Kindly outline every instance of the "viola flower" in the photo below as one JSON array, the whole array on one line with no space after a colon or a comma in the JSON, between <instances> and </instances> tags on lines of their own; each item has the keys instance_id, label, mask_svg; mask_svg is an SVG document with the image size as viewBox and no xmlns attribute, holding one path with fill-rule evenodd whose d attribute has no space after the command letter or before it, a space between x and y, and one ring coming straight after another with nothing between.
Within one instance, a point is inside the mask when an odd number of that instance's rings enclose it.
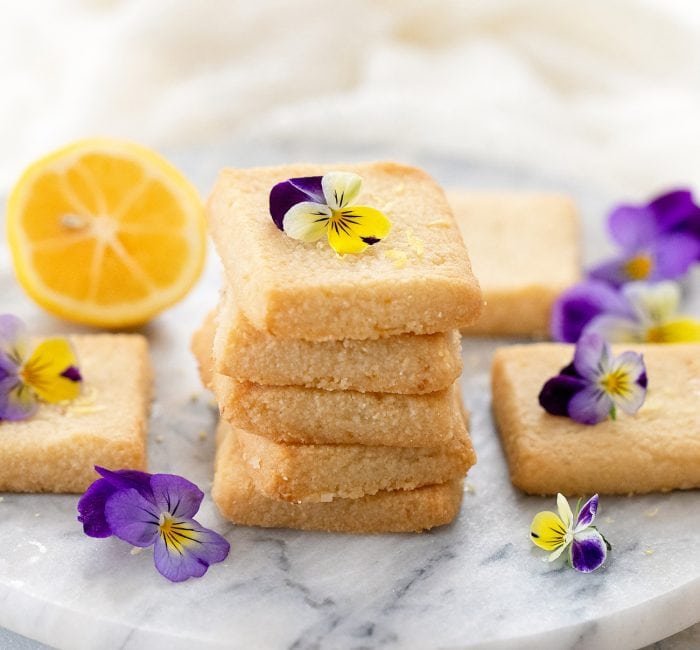
<instances>
[{"instance_id":1,"label":"viola flower","mask_svg":"<svg viewBox=\"0 0 700 650\"><path fill-rule=\"evenodd\" d=\"M219 534L203 527L192 518L198 511L204 495L198 487L182 477L166 474L152 474L129 470L112 471L96 466L95 470L104 478L94 481L78 502L79 520L88 536L102 538L113 535L137 547L154 546L154 558L156 569L169 580L177 582L204 575L210 565L224 560L230 551L229 543Z\"/></svg>"},{"instance_id":2,"label":"viola flower","mask_svg":"<svg viewBox=\"0 0 700 650\"><path fill-rule=\"evenodd\" d=\"M551 321L551 334L554 340L573 343L577 341L583 333L596 332L610 342L646 342L667 343L700 341L700 321L677 314L681 296L679 286L669 281L653 284L640 282L627 284L618 291L602 282L585 281L564 292L553 305Z\"/></svg>"},{"instance_id":3,"label":"viola flower","mask_svg":"<svg viewBox=\"0 0 700 650\"><path fill-rule=\"evenodd\" d=\"M633 311L631 306L618 290L603 282L594 280L588 280L575 285L564 292L558 297L552 308L550 324L550 333L554 341L576 343L587 325L595 318L602 315L633 316Z\"/></svg>"},{"instance_id":4,"label":"viola flower","mask_svg":"<svg viewBox=\"0 0 700 650\"><path fill-rule=\"evenodd\" d=\"M681 189L662 194L645 205L620 205L611 212L608 223L611 235L622 250L622 255L599 265L589 272L589 278L606 282L617 288L627 282L644 280L655 281L680 278L685 275L691 265L700 258L700 239L696 230L700 215L700 208L694 202L690 191Z\"/></svg>"},{"instance_id":5,"label":"viola flower","mask_svg":"<svg viewBox=\"0 0 700 650\"><path fill-rule=\"evenodd\" d=\"M370 207L353 205L360 192L362 180L359 175L347 172L330 172L322 176L295 178L276 184L270 192L270 213L276 226L292 238L307 242L317 241L325 234L331 247L339 254L358 254L387 236L391 228L391 223L381 211Z\"/></svg>"},{"instance_id":6,"label":"viola flower","mask_svg":"<svg viewBox=\"0 0 700 650\"><path fill-rule=\"evenodd\" d=\"M611 546L593 524L598 509L599 499L597 494L592 497L581 507L579 499L575 516L566 498L561 494L557 494L557 513L549 511L538 512L532 521L530 536L534 544L551 553L546 559L551 562L559 558L564 551L568 549L567 563L577 571L587 573L594 571L604 563Z\"/></svg>"},{"instance_id":7,"label":"viola flower","mask_svg":"<svg viewBox=\"0 0 700 650\"><path fill-rule=\"evenodd\" d=\"M607 313L595 317L584 327L584 333L591 332L597 333L610 342L642 342L661 343L700 342L700 321L687 317L681 316L677 313L681 298L681 293L678 285L672 282L664 282L653 284L639 282L626 285L621 289L621 295L629 306L629 314Z\"/></svg>"},{"instance_id":8,"label":"viola flower","mask_svg":"<svg viewBox=\"0 0 700 650\"><path fill-rule=\"evenodd\" d=\"M44 340L31 350L25 324L13 314L0 315L0 420L21 420L31 417L37 410L39 401L50 403L57 403L74 399L80 395L82 378L79 370L76 356L68 340L61 338L52 338Z\"/></svg>"},{"instance_id":9,"label":"viola flower","mask_svg":"<svg viewBox=\"0 0 700 650\"><path fill-rule=\"evenodd\" d=\"M629 415L635 414L641 407L646 397L647 375L642 355L628 350L617 357L612 357L609 344L596 332L582 335L576 346L573 362L561 370L559 374L546 382L539 395L539 403L549 414L568 417L582 424L593 425L611 418L615 420L618 408Z\"/></svg>"}]
</instances>

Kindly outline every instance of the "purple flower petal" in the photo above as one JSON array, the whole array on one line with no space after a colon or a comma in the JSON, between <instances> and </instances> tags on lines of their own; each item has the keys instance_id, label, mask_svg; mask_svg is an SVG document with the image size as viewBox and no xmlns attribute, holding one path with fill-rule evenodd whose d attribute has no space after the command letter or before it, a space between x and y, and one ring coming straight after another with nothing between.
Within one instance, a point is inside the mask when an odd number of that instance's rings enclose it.
<instances>
[{"instance_id":1,"label":"purple flower petal","mask_svg":"<svg viewBox=\"0 0 700 650\"><path fill-rule=\"evenodd\" d=\"M605 562L607 554L607 546L601 534L593 528L588 528L575 534L569 553L572 567L578 571L586 573L592 572L598 568Z\"/></svg>"},{"instance_id":2,"label":"purple flower petal","mask_svg":"<svg viewBox=\"0 0 700 650\"><path fill-rule=\"evenodd\" d=\"M3 381L2 390L0 393L0 420L17 421L23 420L28 418L35 414L38 408L38 401L34 393L25 385L20 381L8 377Z\"/></svg>"},{"instance_id":3,"label":"purple flower petal","mask_svg":"<svg viewBox=\"0 0 700 650\"><path fill-rule=\"evenodd\" d=\"M626 265L629 259L624 257L619 257L604 262L589 269L587 274L589 279L595 281L605 283L611 287L618 288L631 280L627 271Z\"/></svg>"},{"instance_id":4,"label":"purple flower petal","mask_svg":"<svg viewBox=\"0 0 700 650\"><path fill-rule=\"evenodd\" d=\"M650 210L654 213L658 226L659 232L668 232L681 226L699 211L693 200L691 192L686 189L680 189L667 192L657 197L650 202L648 206Z\"/></svg>"},{"instance_id":5,"label":"purple flower petal","mask_svg":"<svg viewBox=\"0 0 700 650\"><path fill-rule=\"evenodd\" d=\"M95 470L106 480L116 488L122 490L131 489L135 489L145 498L153 502L153 494L150 483L152 475L144 472L133 470L119 470L113 471L99 466L95 466Z\"/></svg>"},{"instance_id":6,"label":"purple flower petal","mask_svg":"<svg viewBox=\"0 0 700 650\"><path fill-rule=\"evenodd\" d=\"M673 233L659 238L650 246L650 251L653 261L653 265L650 279L654 281L677 279L684 276L688 271L690 267L700 256L700 240L688 234L680 233Z\"/></svg>"},{"instance_id":7,"label":"purple flower petal","mask_svg":"<svg viewBox=\"0 0 700 650\"><path fill-rule=\"evenodd\" d=\"M191 518L197 512L204 497L204 493L193 483L179 476L167 474L154 474L150 481L155 503L160 511L167 511L175 518Z\"/></svg>"},{"instance_id":8,"label":"purple flower petal","mask_svg":"<svg viewBox=\"0 0 700 650\"><path fill-rule=\"evenodd\" d=\"M569 404L571 400L577 393L585 388L586 384L582 379L567 375L561 374L548 380L544 385L539 395L539 403L549 414L560 416L568 416L569 410Z\"/></svg>"},{"instance_id":9,"label":"purple flower petal","mask_svg":"<svg viewBox=\"0 0 700 650\"><path fill-rule=\"evenodd\" d=\"M610 353L609 346L603 337L595 333L585 333L579 340L576 346L574 356L574 366L580 376L589 381L596 381L601 373L601 368L605 369L609 365Z\"/></svg>"},{"instance_id":10,"label":"purple flower petal","mask_svg":"<svg viewBox=\"0 0 700 650\"><path fill-rule=\"evenodd\" d=\"M193 519L184 518L173 522L171 529L164 528L155 543L154 558L156 568L162 575L174 582L180 582L192 577L201 577L207 570L210 565L222 561L227 557L230 547L226 539L217 533L203 527Z\"/></svg>"},{"instance_id":11,"label":"purple flower petal","mask_svg":"<svg viewBox=\"0 0 700 650\"><path fill-rule=\"evenodd\" d=\"M270 214L275 224L279 229L283 231L283 219L288 210L295 205L301 202L311 201L317 203L325 204L321 181L321 176L288 179L275 185L270 192L269 203Z\"/></svg>"},{"instance_id":12,"label":"purple flower petal","mask_svg":"<svg viewBox=\"0 0 700 650\"><path fill-rule=\"evenodd\" d=\"M595 385L590 385L574 395L569 404L569 417L582 424L593 425L608 419L613 403L609 396Z\"/></svg>"},{"instance_id":13,"label":"purple flower petal","mask_svg":"<svg viewBox=\"0 0 700 650\"><path fill-rule=\"evenodd\" d=\"M632 253L644 247L655 239L660 232L657 216L652 208L647 206L621 205L611 212L608 219L608 225L613 238L626 252Z\"/></svg>"},{"instance_id":14,"label":"purple flower petal","mask_svg":"<svg viewBox=\"0 0 700 650\"><path fill-rule=\"evenodd\" d=\"M104 538L112 535L112 531L105 517L105 506L106 500L117 490L110 482L103 478L93 482L80 499L77 507L79 514L78 519L83 525L84 532L89 536L99 538Z\"/></svg>"},{"instance_id":15,"label":"purple flower petal","mask_svg":"<svg viewBox=\"0 0 700 650\"><path fill-rule=\"evenodd\" d=\"M576 523L576 529L582 529L591 525L595 518L599 503L599 498L597 493L585 503L579 512Z\"/></svg>"},{"instance_id":16,"label":"purple flower petal","mask_svg":"<svg viewBox=\"0 0 700 650\"><path fill-rule=\"evenodd\" d=\"M551 320L551 333L554 340L564 342L575 343L580 337L585 327L592 319L601 314L606 313L621 315L631 315L628 303L621 295L606 283L592 280L580 283L565 291L557 300L553 306Z\"/></svg>"},{"instance_id":17,"label":"purple flower petal","mask_svg":"<svg viewBox=\"0 0 700 650\"><path fill-rule=\"evenodd\" d=\"M11 314L4 314L0 316L0 353L6 354L12 362L19 366L26 355L28 343L27 332L26 327L22 320Z\"/></svg>"},{"instance_id":18,"label":"purple flower petal","mask_svg":"<svg viewBox=\"0 0 700 650\"><path fill-rule=\"evenodd\" d=\"M135 546L146 547L154 543L158 534L160 517L161 513L157 509L152 502L146 499L135 489L122 489L116 491L106 499L104 512L106 521L113 534L123 540Z\"/></svg>"}]
</instances>

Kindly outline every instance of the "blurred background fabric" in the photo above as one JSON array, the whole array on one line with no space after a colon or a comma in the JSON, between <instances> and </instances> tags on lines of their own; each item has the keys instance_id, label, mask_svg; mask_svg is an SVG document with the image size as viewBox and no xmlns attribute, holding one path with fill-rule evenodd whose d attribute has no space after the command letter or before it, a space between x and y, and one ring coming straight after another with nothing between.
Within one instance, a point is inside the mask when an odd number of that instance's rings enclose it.
<instances>
[{"instance_id":1,"label":"blurred background fabric","mask_svg":"<svg viewBox=\"0 0 700 650\"><path fill-rule=\"evenodd\" d=\"M336 150L359 145L381 146L388 157L411 159L416 153L435 154L575 180L615 192L621 198L643 199L663 186L700 183L700 5L693 0L597 0L581 3L542 0L442 1L411 0L153 1L134 0L64 1L23 0L3 3L0 24L0 192L5 193L26 164L49 149L79 137L102 135L130 138L164 151L206 146L251 147L258 143L304 143Z\"/></svg>"}]
</instances>

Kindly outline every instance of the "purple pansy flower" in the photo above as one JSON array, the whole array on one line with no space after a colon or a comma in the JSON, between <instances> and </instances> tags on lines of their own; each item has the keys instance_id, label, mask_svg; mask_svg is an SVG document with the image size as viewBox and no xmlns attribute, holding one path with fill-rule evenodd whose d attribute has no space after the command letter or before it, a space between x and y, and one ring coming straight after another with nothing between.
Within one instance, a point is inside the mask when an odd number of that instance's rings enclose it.
<instances>
[{"instance_id":1,"label":"purple pansy flower","mask_svg":"<svg viewBox=\"0 0 700 650\"><path fill-rule=\"evenodd\" d=\"M609 216L609 228L613 238L623 251L621 256L605 262L589 271L589 278L603 281L618 287L629 281L676 279L685 275L692 263L700 258L700 239L696 230L700 217L700 208L694 203L690 190L679 189L660 195L645 205L621 205L614 209Z\"/></svg>"},{"instance_id":2,"label":"purple pansy flower","mask_svg":"<svg viewBox=\"0 0 700 650\"><path fill-rule=\"evenodd\" d=\"M594 281L585 281L564 292L556 301L552 310L551 333L554 340L565 342L576 342L582 334L595 332L610 342L648 342L667 343L700 341L700 322L694 319L678 315L677 311L680 303L680 290L677 284L669 281L656 283L633 282L625 285L618 291L602 282Z\"/></svg>"},{"instance_id":3,"label":"purple pansy flower","mask_svg":"<svg viewBox=\"0 0 700 650\"><path fill-rule=\"evenodd\" d=\"M84 531L88 536L101 538L113 535L137 547L154 546L154 559L157 570L170 581L179 582L192 577L201 577L211 564L223 561L229 553L229 543L219 534L203 527L192 518L198 510L204 495L196 485L179 476L166 474L152 474L129 470L112 471L96 466L96 471L102 476L89 487L78 503L79 520L83 525Z\"/></svg>"},{"instance_id":4,"label":"purple pansy flower","mask_svg":"<svg viewBox=\"0 0 700 650\"><path fill-rule=\"evenodd\" d=\"M636 414L646 398L647 376L642 355L629 351L613 358L608 344L599 334L591 333L582 336L576 346L573 362L561 370L559 374L546 382L539 395L539 403L550 415L567 416L580 423L590 425L599 423L611 417L615 419L618 408L630 415Z\"/></svg>"},{"instance_id":5,"label":"purple pansy flower","mask_svg":"<svg viewBox=\"0 0 700 650\"><path fill-rule=\"evenodd\" d=\"M557 494L558 514L550 511L539 512L532 521L530 535L532 542L539 547L551 552L546 559L551 562L557 559L568 548L568 562L577 571L587 573L594 571L605 562L610 545L600 532L592 525L598 509L599 499L597 493L581 507L577 507L576 516L572 511L567 500L562 494Z\"/></svg>"},{"instance_id":6,"label":"purple pansy flower","mask_svg":"<svg viewBox=\"0 0 700 650\"><path fill-rule=\"evenodd\" d=\"M52 338L43 340L31 349L25 324L18 318L10 314L2 314L0 318L0 420L22 420L32 416L37 410L39 401L54 403L72 400L80 395L82 379L75 353L68 340L61 338Z\"/></svg>"},{"instance_id":7,"label":"purple pansy flower","mask_svg":"<svg viewBox=\"0 0 700 650\"><path fill-rule=\"evenodd\" d=\"M317 241L325 234L331 247L339 254L357 254L389 235L391 223L383 213L372 207L353 205L363 185L360 175L348 172L329 172L322 176L294 178L276 184L270 192L269 203L270 214L275 225L292 238L307 242Z\"/></svg>"}]
</instances>

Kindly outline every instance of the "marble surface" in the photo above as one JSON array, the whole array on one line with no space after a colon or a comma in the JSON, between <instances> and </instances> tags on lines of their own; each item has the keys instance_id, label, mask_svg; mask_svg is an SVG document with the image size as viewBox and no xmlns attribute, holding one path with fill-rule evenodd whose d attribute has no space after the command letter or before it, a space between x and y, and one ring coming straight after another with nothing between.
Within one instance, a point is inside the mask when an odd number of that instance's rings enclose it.
<instances>
[{"instance_id":1,"label":"marble surface","mask_svg":"<svg viewBox=\"0 0 700 650\"><path fill-rule=\"evenodd\" d=\"M489 411L488 364L498 341L465 342L463 391L472 415L472 434L479 460L469 475L462 513L453 525L421 535L348 536L236 527L221 519L207 497L198 519L226 535L232 545L228 561L212 567L204 579L177 585L168 583L153 569L150 549L134 555L126 544L115 539L96 540L85 537L75 519L77 496L1 495L0 520L0 626L56 648L327 648L413 648L564 649L639 648L700 622L700 491L602 499L598 525L614 546L607 565L588 576L542 562L542 553L527 539L530 520L537 511L554 507L553 498L525 497L510 485L503 456ZM143 330L150 340L156 372L156 400L153 407L149 449L151 470L183 474L203 487L210 486L215 412L209 395L200 387L187 345L189 335L207 309L215 303L220 269L212 259L201 283L186 300ZM6 249L0 244L0 311L12 311L30 320L38 332L79 330L42 314L23 295L10 275ZM20 649L41 647L13 635L6 637ZM445 162L435 174L455 167Z\"/></svg>"}]
</instances>

